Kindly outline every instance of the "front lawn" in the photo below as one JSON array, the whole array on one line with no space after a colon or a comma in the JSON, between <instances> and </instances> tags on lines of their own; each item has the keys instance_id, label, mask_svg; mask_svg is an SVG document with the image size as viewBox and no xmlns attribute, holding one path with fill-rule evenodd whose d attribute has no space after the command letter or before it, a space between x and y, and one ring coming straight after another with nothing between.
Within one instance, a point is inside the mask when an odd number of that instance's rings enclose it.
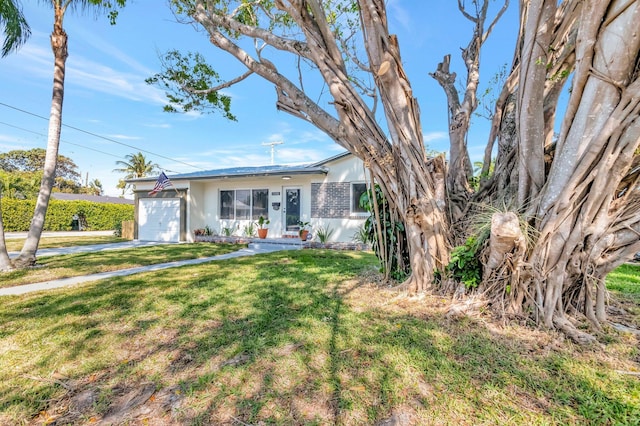
<instances>
[{"instance_id":1,"label":"front lawn","mask_svg":"<svg viewBox=\"0 0 640 426\"><path fill-rule=\"evenodd\" d=\"M0 273L0 288L70 277L131 268L135 267L182 260L209 257L236 251L247 246L234 244L192 243L194 244L172 244L141 247L119 250L108 250L38 258L37 265L32 268L18 270L10 272Z\"/></svg>"},{"instance_id":2,"label":"front lawn","mask_svg":"<svg viewBox=\"0 0 640 426\"><path fill-rule=\"evenodd\" d=\"M84 286L35 294L3 298L0 304L0 424L88 424L100 422L119 424L178 424L371 425L394 419L412 424L473 425L640 424L640 379L629 372L639 371L637 337L612 333L592 347L577 347L560 335L519 326L498 324L485 317L451 319L444 316L449 301L438 297L406 298L375 286L376 259L369 253L303 250L275 253L111 279Z\"/></svg>"}]
</instances>

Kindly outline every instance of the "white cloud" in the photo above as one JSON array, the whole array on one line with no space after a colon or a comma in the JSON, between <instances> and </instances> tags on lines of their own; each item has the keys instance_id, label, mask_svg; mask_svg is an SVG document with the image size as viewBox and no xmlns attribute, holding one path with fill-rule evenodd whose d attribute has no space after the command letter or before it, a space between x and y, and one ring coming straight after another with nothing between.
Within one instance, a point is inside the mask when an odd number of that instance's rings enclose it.
<instances>
[{"instance_id":1,"label":"white cloud","mask_svg":"<svg viewBox=\"0 0 640 426\"><path fill-rule=\"evenodd\" d=\"M42 148L41 144L35 143L32 141L10 135L6 135L0 134L0 151L3 152L14 150L28 150L34 148ZM47 142L44 142L45 147Z\"/></svg>"},{"instance_id":2,"label":"white cloud","mask_svg":"<svg viewBox=\"0 0 640 426\"><path fill-rule=\"evenodd\" d=\"M50 47L43 45L39 45L30 42L25 45L19 50L17 54L8 57L8 63L9 67L14 67L20 71L20 75L27 75L31 78L35 77L50 80L53 76L53 56Z\"/></svg>"},{"instance_id":3,"label":"white cloud","mask_svg":"<svg viewBox=\"0 0 640 426\"><path fill-rule=\"evenodd\" d=\"M158 124L150 123L145 123L147 124L142 124L143 126L153 128L160 128L164 129L171 128L171 125L167 123L156 123Z\"/></svg>"},{"instance_id":4,"label":"white cloud","mask_svg":"<svg viewBox=\"0 0 640 426\"><path fill-rule=\"evenodd\" d=\"M131 136L119 134L113 134L111 135L107 135L107 137L115 139L126 140L140 140L144 138L137 136Z\"/></svg>"},{"instance_id":5,"label":"white cloud","mask_svg":"<svg viewBox=\"0 0 640 426\"><path fill-rule=\"evenodd\" d=\"M108 42L103 38L97 36L95 32L86 29L91 26L75 25L73 28L73 38L81 39L84 43L89 45L94 49L104 53L108 57L112 58L127 66L129 68L136 71L140 74L149 76L155 73L154 71L139 62L134 58L112 44Z\"/></svg>"},{"instance_id":6,"label":"white cloud","mask_svg":"<svg viewBox=\"0 0 640 426\"><path fill-rule=\"evenodd\" d=\"M427 143L433 141L440 140L448 138L448 134L447 132L439 131L433 131L435 132L431 132L423 134L423 139L425 143Z\"/></svg>"},{"instance_id":7,"label":"white cloud","mask_svg":"<svg viewBox=\"0 0 640 426\"><path fill-rule=\"evenodd\" d=\"M86 90L95 91L130 100L162 105L166 103L164 92L145 83L143 75L120 71L113 68L82 57L73 56L69 58L67 68L68 79L66 84L70 87L80 87Z\"/></svg>"},{"instance_id":8,"label":"white cloud","mask_svg":"<svg viewBox=\"0 0 640 426\"><path fill-rule=\"evenodd\" d=\"M67 88L80 88L93 92L98 92L126 99L160 105L165 105L166 99L163 91L147 84L144 81L152 72L113 47L101 47L110 52L111 56L118 58L126 66L121 69L117 69L89 59L78 54L69 55L66 66L66 77L65 84ZM35 36L14 55L9 56L4 65L19 75L28 76L32 84L34 80L41 80L42 84L50 85L53 72L53 57L48 39L39 34Z\"/></svg>"},{"instance_id":9,"label":"white cloud","mask_svg":"<svg viewBox=\"0 0 640 426\"><path fill-rule=\"evenodd\" d=\"M396 0L389 0L387 3L388 16L392 19L396 20L405 30L410 30L412 26L412 22L411 15L405 8L400 5L400 1Z\"/></svg>"},{"instance_id":10,"label":"white cloud","mask_svg":"<svg viewBox=\"0 0 640 426\"><path fill-rule=\"evenodd\" d=\"M10 135L6 135L0 134L0 142L7 142L14 143L18 143L18 139L15 137Z\"/></svg>"}]
</instances>

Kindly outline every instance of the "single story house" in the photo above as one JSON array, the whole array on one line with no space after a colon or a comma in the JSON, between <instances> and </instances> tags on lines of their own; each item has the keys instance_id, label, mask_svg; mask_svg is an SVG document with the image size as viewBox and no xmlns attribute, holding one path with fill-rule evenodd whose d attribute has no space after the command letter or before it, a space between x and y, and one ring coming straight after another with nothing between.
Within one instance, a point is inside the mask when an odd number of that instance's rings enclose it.
<instances>
[{"instance_id":1,"label":"single story house","mask_svg":"<svg viewBox=\"0 0 640 426\"><path fill-rule=\"evenodd\" d=\"M246 167L214 170L172 175L168 175L171 184L161 191L150 195L158 176L134 179L126 181L135 185L135 238L140 240L174 242L181 241L193 241L195 230L207 227L218 234L244 235L247 226L256 223L260 215L270 220L268 238L297 237L299 229L299 222L310 222L312 236L319 227L334 230L330 240L336 242L350 242L357 231L363 224L369 214L359 206L360 195L366 191L367 172L362 161L346 152L313 164L298 166L281 166Z\"/></svg>"}]
</instances>

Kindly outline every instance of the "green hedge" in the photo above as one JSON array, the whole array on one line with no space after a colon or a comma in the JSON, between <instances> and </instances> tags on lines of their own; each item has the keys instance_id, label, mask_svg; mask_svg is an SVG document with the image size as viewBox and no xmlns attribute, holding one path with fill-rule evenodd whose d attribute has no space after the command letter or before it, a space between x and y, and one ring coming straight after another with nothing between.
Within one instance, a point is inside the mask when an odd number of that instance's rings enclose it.
<instances>
[{"instance_id":1,"label":"green hedge","mask_svg":"<svg viewBox=\"0 0 640 426\"><path fill-rule=\"evenodd\" d=\"M44 227L44 231L68 231L72 229L74 215L84 216L87 230L114 230L123 220L134 220L134 205L101 203L77 200L72 201L51 199L49 203ZM2 215L5 231L28 231L35 207L35 200L19 200L2 198Z\"/></svg>"}]
</instances>

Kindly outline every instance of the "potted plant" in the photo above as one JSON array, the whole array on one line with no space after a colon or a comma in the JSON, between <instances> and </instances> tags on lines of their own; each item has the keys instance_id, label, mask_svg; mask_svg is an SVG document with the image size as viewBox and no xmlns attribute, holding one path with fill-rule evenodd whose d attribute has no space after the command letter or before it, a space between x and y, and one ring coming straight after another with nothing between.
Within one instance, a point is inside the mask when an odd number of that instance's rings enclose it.
<instances>
[{"instance_id":1,"label":"potted plant","mask_svg":"<svg viewBox=\"0 0 640 426\"><path fill-rule=\"evenodd\" d=\"M306 241L309 233L310 222L299 221L298 223L299 227L299 236L302 241Z\"/></svg>"},{"instance_id":2,"label":"potted plant","mask_svg":"<svg viewBox=\"0 0 640 426\"><path fill-rule=\"evenodd\" d=\"M269 219L264 217L261 215L257 221L258 227L257 231L258 233L259 238L264 239L267 237L268 231L267 225L271 222L270 221Z\"/></svg>"}]
</instances>

